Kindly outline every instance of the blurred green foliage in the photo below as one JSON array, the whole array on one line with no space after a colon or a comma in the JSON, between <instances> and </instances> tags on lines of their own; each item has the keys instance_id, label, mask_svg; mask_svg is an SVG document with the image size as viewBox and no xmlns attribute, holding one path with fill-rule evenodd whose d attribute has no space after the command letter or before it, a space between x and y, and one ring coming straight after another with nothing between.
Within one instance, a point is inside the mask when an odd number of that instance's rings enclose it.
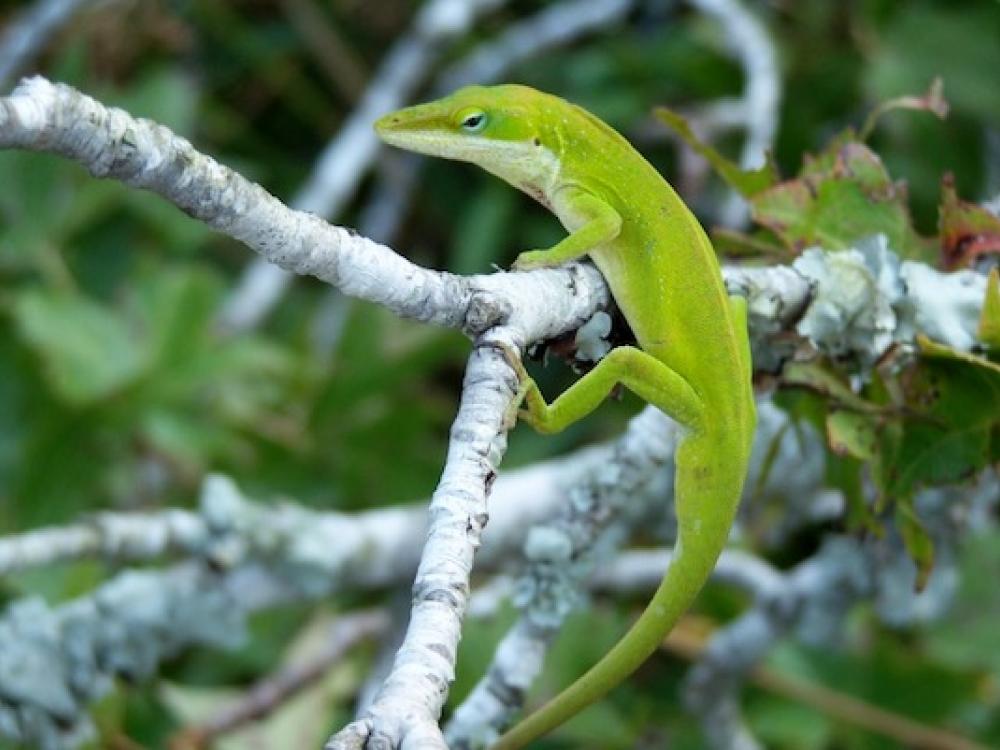
<instances>
[{"instance_id":1,"label":"blurred green foliage","mask_svg":"<svg viewBox=\"0 0 1000 750\"><path fill-rule=\"evenodd\" d=\"M252 334L230 335L215 326L216 314L251 254L150 195L97 180L54 156L5 152L0 161L0 533L73 520L92 510L190 506L206 471L230 472L250 494L266 499L281 494L323 508L358 509L426 498L439 476L468 346L459 335L401 321L365 303L332 303L319 282L298 279L276 312ZM953 109L945 121L906 111L884 118L854 164L878 184L831 178L815 196L798 186L772 190L768 225L789 248L817 238L842 246L887 220L896 246L925 249L918 235L934 234L944 172L954 172L958 195L982 200L998 190L1000 7L992 0L866 0L850 3L776 1L752 4L775 37L785 89L774 159L782 176L798 175L805 152L817 154L882 100L923 92L938 75ZM405 33L417 3L407 0L159 1L97 4L49 45L38 68L103 100L168 125L198 146L287 200L302 183L321 149L351 111L388 46ZM836 656L788 645L771 659L774 667L823 682L886 707L1000 746L999 590L982 570L998 571L996 535L966 546L962 596L951 618L919 634L888 633L868 618ZM506 77L565 95L630 134L667 177L677 176L675 144L648 135L654 105L683 109L741 92L742 71L726 54L718 26L679 2L648 0L618 26L520 65ZM509 263L520 249L550 245L561 233L556 221L527 198L460 164L427 163L401 233L389 244L428 265L471 274ZM651 747L699 748L704 740L675 699L683 665L664 655L595 710L572 722L538 747ZM793 702L755 689L747 699L747 716L769 748L896 748L895 744L829 720ZM236 655L188 653L167 675L192 684L242 683L278 664L292 633L310 617L305 609L259 616L251 645ZM997 380L946 358L926 360L913 378L935 378L945 369L976 381L949 388L928 409L950 428L969 415L971 426L954 451L980 466L997 427L964 398ZM542 691L566 684L623 632L628 612L603 607L574 619L560 643ZM162 746L177 724L151 688L101 706L106 734L124 731L150 746ZM638 403L628 396L559 438L540 438L521 428L513 438L506 466L550 455L582 441L615 434ZM7 598L36 590L55 600L76 594L96 577L93 564L62 567L0 583ZM877 443L863 410L837 407L815 417L832 423L849 456L865 458ZM547 4L536 0L513 0L444 53L449 62ZM454 697L459 700L485 664L502 627L489 623L468 628ZM927 471L936 479L962 476L940 448L936 461L886 467L904 496ZM336 222L354 226L371 191L367 182ZM543 390L554 393L572 376L552 366L538 373ZM878 440L930 440L902 429L879 431ZM709 595L705 611L721 618L732 609ZM888 175L907 181L906 193L886 195ZM8 3L0 7L0 25L26 4ZM875 191L891 212L866 211ZM735 155L739 140L725 138L719 149ZM867 221L850 227L829 210ZM640 746L620 740L622 734L646 738Z\"/></svg>"}]
</instances>

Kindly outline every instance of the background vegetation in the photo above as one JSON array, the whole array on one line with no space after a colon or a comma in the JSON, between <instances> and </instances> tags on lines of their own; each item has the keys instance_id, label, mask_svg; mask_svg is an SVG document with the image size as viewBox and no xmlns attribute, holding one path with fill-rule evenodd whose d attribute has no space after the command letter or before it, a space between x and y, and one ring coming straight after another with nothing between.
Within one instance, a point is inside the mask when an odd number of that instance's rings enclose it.
<instances>
[{"instance_id":1,"label":"background vegetation","mask_svg":"<svg viewBox=\"0 0 1000 750\"><path fill-rule=\"evenodd\" d=\"M228 472L251 496L293 498L320 508L360 509L427 497L439 475L468 345L459 335L396 319L374 306L333 299L320 283L299 278L273 314L253 333L229 334L215 323L221 307L250 254L154 197L91 178L59 158L25 153L0 153L0 534L72 520L94 510L191 506L206 471ZM403 0L110 2L85 13L49 47L38 69L110 103L165 124L285 200L303 183L321 149L349 115L386 50L408 27L417 4ZM935 232L943 174L953 171L959 196L978 201L1000 192L999 6L993 0L753 3L777 43L785 91L774 157L783 175L796 175L805 152L818 152L834 134L861 122L880 100L924 91L940 75L952 108L947 120L905 111L883 119L870 142L894 177L906 180L915 226L926 235ZM916 632L889 631L863 610L852 620L850 646L836 655L789 644L773 657L773 663L878 705L1000 745L1000 537L995 525L963 550L964 583L959 600L947 619ZM619 25L517 67L506 77L558 93L590 109L633 138L665 176L678 174L678 145L649 114L656 104L682 109L741 92L743 71L722 51L717 25L679 2L649 0ZM411 206L392 246L423 264L469 274L508 264L520 249L549 245L561 232L554 219L527 199L466 166L429 162L422 165ZM703 747L700 731L673 699L685 664L664 656L606 702L539 747L627 747L620 739L647 727L646 747L662 747L664 726L676 748ZM171 682L202 686L242 684L272 667L311 612L304 608L259 616L251 643L237 653L188 652L164 672ZM898 746L762 689L750 688L746 713L762 741L775 748L888 748ZM546 687L564 684L620 634L632 610L607 607L577 617L553 656ZM178 725L157 685L128 687L104 708L107 723L148 746L161 746ZM616 434L638 404L627 396L560 437L542 439L519 427L506 466L559 453L573 445ZM0 580L0 600L36 592L55 602L87 590L109 570L90 562ZM482 671L505 621L469 629L453 696L462 696ZM514 0L446 49L447 63L545 3ZM823 529L790 541L777 557L789 566L813 550ZM741 604L714 590L703 603L704 614L724 620ZM336 222L356 226L373 188L367 182ZM309 28L335 40L341 59L331 66ZM710 212L720 186L712 184L689 200ZM540 377L551 393L571 376L552 366ZM735 135L718 146L735 155L740 142ZM6 4L0 24L23 6ZM368 667L358 654L352 680Z\"/></svg>"}]
</instances>

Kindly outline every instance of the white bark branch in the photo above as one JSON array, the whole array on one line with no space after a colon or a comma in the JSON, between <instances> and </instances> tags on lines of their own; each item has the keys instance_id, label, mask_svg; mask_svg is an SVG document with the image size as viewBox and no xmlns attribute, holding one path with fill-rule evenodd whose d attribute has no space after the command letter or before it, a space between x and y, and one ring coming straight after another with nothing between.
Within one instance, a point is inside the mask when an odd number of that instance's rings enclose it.
<instances>
[{"instance_id":1,"label":"white bark branch","mask_svg":"<svg viewBox=\"0 0 1000 750\"><path fill-rule=\"evenodd\" d=\"M191 553L202 550L209 535L203 521L191 512L170 509L156 514L145 516L111 513L102 513L83 523L55 528L42 529L0 539L0 576L16 571L54 564L58 562L96 557L123 562L146 560L168 554Z\"/></svg>"},{"instance_id":2,"label":"white bark branch","mask_svg":"<svg viewBox=\"0 0 1000 750\"><path fill-rule=\"evenodd\" d=\"M75 747L93 732L86 706L106 693L118 677L142 678L151 675L163 659L192 644L234 645L243 639L246 616L256 611L294 601L325 597L338 590L374 590L410 582L420 557L420 541L428 534L425 504L353 514L321 513L294 505L265 505L244 497L230 480L210 476L203 488L200 511L182 521L192 539L205 539L203 548L191 543L194 561L161 571L123 573L79 600L51 608L33 597L13 604L0 619L0 736L46 749ZM493 490L498 505L492 516L483 562L498 565L520 543L524 521L538 521L552 513L562 500L560 489L581 471L580 466L599 461L604 450L590 449L569 457L500 476ZM163 515L107 515L108 526L130 529L126 539L147 537L136 530L146 524L150 539L162 538ZM96 549L100 545L63 545L64 560L75 551ZM8 559L13 548L34 549L33 543L4 540ZM35 532L20 538L58 539L56 528L45 535ZM30 562L45 564L53 560L32 554ZM151 555L155 547L144 540L140 546Z\"/></svg>"},{"instance_id":3,"label":"white bark branch","mask_svg":"<svg viewBox=\"0 0 1000 750\"><path fill-rule=\"evenodd\" d=\"M206 482L199 519L211 539L203 553L215 570L198 573L189 565L156 572L123 574L82 599L51 609L34 599L15 603L0 621L0 734L43 747L72 747L88 733L87 703L101 696L119 673L134 676L153 673L159 660L194 643L222 643L211 623L238 640L247 614L287 602L328 596L332 591L378 588L402 584L411 577L427 527L422 505L354 514L320 513L291 505L269 507L242 496L230 482L215 477ZM955 585L946 553L964 527L985 527L998 497L995 477L974 492L937 490L921 502L920 515L931 522L943 566L924 595L913 597L912 574L898 575L900 565L913 567L894 542L861 565L876 569L878 613L886 622L903 625L941 614ZM494 508L481 561L495 567L523 542L525 524L538 523L560 509L567 487L583 481L574 494L583 492L609 463L611 447L601 447L499 476L494 489ZM622 586L632 590L651 585L662 571L663 552L631 552L603 566L594 583L597 587ZM787 484L822 472L807 469L816 451L797 445L772 470L777 491L807 507L811 496L825 492L821 485ZM754 592L761 602L786 595L789 587L766 568L745 563L721 568L716 576ZM808 633L836 632L835 625L824 624L831 592L813 579L806 608L813 613L801 628ZM634 500L649 507L664 500L650 486ZM727 690L737 690L741 681L728 677L709 680ZM136 527L146 516L122 516L122 521ZM767 432L757 435L758 450L766 450ZM154 527L161 525L157 514L149 517ZM134 653L134 644L145 644L142 651ZM134 659L142 657L142 672Z\"/></svg>"},{"instance_id":4,"label":"white bark branch","mask_svg":"<svg viewBox=\"0 0 1000 750\"><path fill-rule=\"evenodd\" d=\"M258 186L206 156L164 127L103 105L69 87L36 77L23 82L10 97L0 98L0 146L58 153L80 163L96 176L115 178L129 185L151 190L196 218L248 246L272 262L299 273L316 276L352 296L381 304L402 316L456 328L475 335L504 322L533 342L574 328L607 303L608 293L601 277L588 263L529 273L504 273L464 278L420 268L385 247L313 216L289 209ZM757 356L779 347L772 335L793 326L801 314L798 330L823 351L873 362L894 341L911 341L917 331L963 350L973 346L986 278L971 271L942 274L919 263L899 262L882 239L861 243L857 250L828 254L809 249L789 267L724 269L731 292L748 295Z\"/></svg>"},{"instance_id":5,"label":"white bark branch","mask_svg":"<svg viewBox=\"0 0 1000 750\"><path fill-rule=\"evenodd\" d=\"M541 671L548 648L570 612L579 604L580 593L595 565L608 554L596 543L599 537L617 517L626 502L634 503L654 474L671 460L676 439L676 425L655 409L648 408L632 421L606 465L599 467L587 483L574 486L562 515L553 521L530 529L525 539L524 552L530 568L515 599L523 608L523 614L498 646L491 667L453 715L445 732L451 748L464 748L492 742L522 704L526 692Z\"/></svg>"},{"instance_id":6,"label":"white bark branch","mask_svg":"<svg viewBox=\"0 0 1000 750\"><path fill-rule=\"evenodd\" d=\"M153 191L195 218L250 247L271 262L297 273L311 275L335 286L349 295L380 304L400 315L477 334L505 320L534 341L572 328L567 319L579 324L608 299L600 274L586 264L533 274L502 274L465 278L416 266L386 247L312 215L287 208L265 190L195 150L189 142L160 125L105 106L71 88L37 77L25 80L10 97L0 98L0 146L56 153L79 162L95 176L114 178L132 186ZM566 306L565 289L575 290L575 301Z\"/></svg>"},{"instance_id":7,"label":"white bark branch","mask_svg":"<svg viewBox=\"0 0 1000 750\"><path fill-rule=\"evenodd\" d=\"M516 379L498 349L477 346L469 361L460 409L453 428L447 463L431 502L428 538L414 584L413 601L408 629L391 671L363 717L327 741L328 749L355 747L356 736L364 734L370 747L446 747L439 740L437 720L454 676L454 667L462 620L469 597L469 583L475 552L488 517L486 497L506 447L506 430L502 421L516 389Z\"/></svg>"}]
</instances>

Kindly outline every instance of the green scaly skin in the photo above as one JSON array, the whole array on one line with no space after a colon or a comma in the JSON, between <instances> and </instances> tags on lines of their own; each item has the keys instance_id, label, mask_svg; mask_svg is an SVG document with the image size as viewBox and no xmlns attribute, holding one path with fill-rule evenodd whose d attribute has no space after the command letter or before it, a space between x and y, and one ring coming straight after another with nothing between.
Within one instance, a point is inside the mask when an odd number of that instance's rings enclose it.
<instances>
[{"instance_id":1,"label":"green scaly skin","mask_svg":"<svg viewBox=\"0 0 1000 750\"><path fill-rule=\"evenodd\" d=\"M380 119L374 127L387 143L421 153L475 163L536 198L558 217L570 234L551 248L521 253L514 266L518 270L553 266L588 255L603 274L639 345L617 348L549 405L516 358L514 364L521 378L522 418L542 432L556 432L592 412L619 382L687 428L676 451L675 500L679 536L670 565L645 611L621 641L574 684L499 738L492 750L516 750L559 725L621 683L655 651L701 590L726 542L737 509L749 459L755 416L744 299L727 297L715 253L701 225L671 187L622 136L587 111L561 99L521 85L464 88L441 100L407 108Z\"/></svg>"}]
</instances>

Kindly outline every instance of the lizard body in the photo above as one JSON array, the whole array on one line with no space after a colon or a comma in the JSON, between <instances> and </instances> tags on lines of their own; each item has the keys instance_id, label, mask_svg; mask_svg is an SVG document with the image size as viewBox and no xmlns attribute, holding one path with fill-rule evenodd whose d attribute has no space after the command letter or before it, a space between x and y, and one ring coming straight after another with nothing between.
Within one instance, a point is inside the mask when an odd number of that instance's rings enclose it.
<instances>
[{"instance_id":1,"label":"lizard body","mask_svg":"<svg viewBox=\"0 0 1000 750\"><path fill-rule=\"evenodd\" d=\"M599 698L637 669L656 649L694 599L711 572L729 534L746 474L755 420L745 302L727 295L713 248L700 224L668 183L619 133L585 110L559 98L524 86L467 87L441 100L400 110L379 120L375 126L384 141L412 151L475 163L536 198L556 215L570 234L551 248L521 253L514 264L518 271L556 265L588 255L603 274L639 345L617 347L549 405L518 361L513 362L521 379L522 418L542 432L557 432L594 410L618 383L624 385L686 427L676 452L675 496L678 536L671 562L649 605L627 634L598 663L558 696L503 735L492 750L516 750L555 727Z\"/></svg>"}]
</instances>

